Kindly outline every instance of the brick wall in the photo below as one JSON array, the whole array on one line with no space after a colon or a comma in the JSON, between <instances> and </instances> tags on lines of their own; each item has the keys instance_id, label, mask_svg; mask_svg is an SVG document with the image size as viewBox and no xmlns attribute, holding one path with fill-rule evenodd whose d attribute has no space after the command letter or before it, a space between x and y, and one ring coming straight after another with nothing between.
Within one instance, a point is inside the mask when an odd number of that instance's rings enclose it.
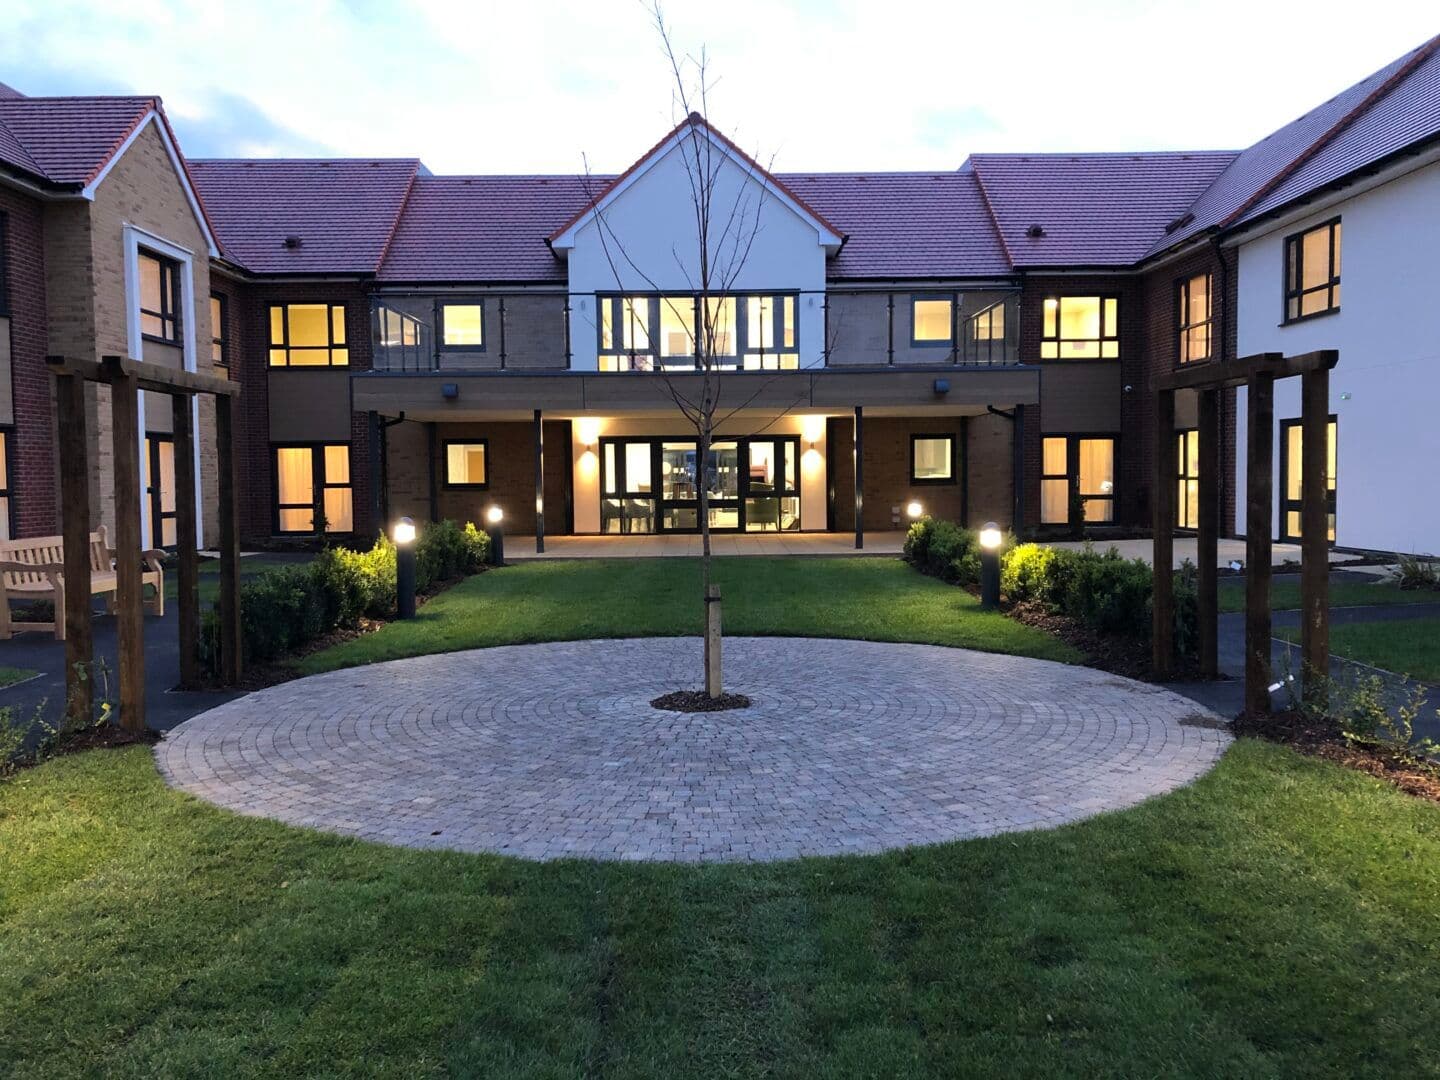
<instances>
[{"instance_id":1,"label":"brick wall","mask_svg":"<svg viewBox=\"0 0 1440 1080\"><path fill-rule=\"evenodd\" d=\"M57 492L58 483L52 381L43 363L47 350L47 330L43 216L41 203L0 187L0 213L5 220L3 261L8 301L8 322L10 357L10 377L14 419L8 464L11 490L14 536L25 537L56 534L59 530Z\"/></svg>"}]
</instances>

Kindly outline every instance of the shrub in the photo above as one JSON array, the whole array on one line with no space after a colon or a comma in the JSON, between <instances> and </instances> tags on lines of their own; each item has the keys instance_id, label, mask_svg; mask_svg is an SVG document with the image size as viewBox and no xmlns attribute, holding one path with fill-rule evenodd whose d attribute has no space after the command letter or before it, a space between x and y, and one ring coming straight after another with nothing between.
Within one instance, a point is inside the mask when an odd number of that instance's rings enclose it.
<instances>
[{"instance_id":1,"label":"shrub","mask_svg":"<svg viewBox=\"0 0 1440 1080\"><path fill-rule=\"evenodd\" d=\"M1051 567L1057 554L1056 549L1032 543L1018 545L1002 558L1001 571L1001 591L1013 603L1035 600L1045 603L1050 603L1049 588Z\"/></svg>"},{"instance_id":2,"label":"shrub","mask_svg":"<svg viewBox=\"0 0 1440 1080\"><path fill-rule=\"evenodd\" d=\"M1428 558L1400 555L1390 578L1403 590L1440 590L1440 562Z\"/></svg>"},{"instance_id":3,"label":"shrub","mask_svg":"<svg viewBox=\"0 0 1440 1080\"><path fill-rule=\"evenodd\" d=\"M244 580L240 590L242 655L247 663L268 663L333 630L354 628L362 617L384 619L394 615L397 571L396 548L383 533L369 550L359 552L337 547L324 549L308 564L280 567ZM468 522L463 528L449 520L424 527L416 542L417 589L422 592L445 580L478 572L487 563L490 538ZM200 650L201 666L213 676L219 669L219 614L212 610L202 618Z\"/></svg>"},{"instance_id":4,"label":"shrub","mask_svg":"<svg viewBox=\"0 0 1440 1080\"><path fill-rule=\"evenodd\" d=\"M978 584L980 572L980 552L977 533L948 521L940 521L927 517L914 523L908 531L904 549L905 558L922 572L949 582L964 585Z\"/></svg>"}]
</instances>

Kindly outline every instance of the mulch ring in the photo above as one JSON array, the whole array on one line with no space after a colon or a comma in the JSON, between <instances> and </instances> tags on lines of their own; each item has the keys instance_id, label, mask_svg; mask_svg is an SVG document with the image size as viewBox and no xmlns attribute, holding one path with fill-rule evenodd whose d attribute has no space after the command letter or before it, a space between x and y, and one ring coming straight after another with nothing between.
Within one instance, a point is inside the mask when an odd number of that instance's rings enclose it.
<instances>
[{"instance_id":1,"label":"mulch ring","mask_svg":"<svg viewBox=\"0 0 1440 1080\"><path fill-rule=\"evenodd\" d=\"M1344 737L1337 725L1314 720L1296 711L1287 711L1268 716L1240 716L1230 725L1237 736L1248 735L1287 745L1301 752L1362 771L1392 784L1409 794L1440 803L1440 767L1416 761L1384 746L1355 742Z\"/></svg>"},{"instance_id":2,"label":"mulch ring","mask_svg":"<svg viewBox=\"0 0 1440 1080\"><path fill-rule=\"evenodd\" d=\"M703 691L675 691L653 699L650 704L657 709L692 713L701 712L713 712L747 708L751 705L751 700L744 694L724 693L712 698Z\"/></svg>"},{"instance_id":3,"label":"mulch ring","mask_svg":"<svg viewBox=\"0 0 1440 1080\"><path fill-rule=\"evenodd\" d=\"M1056 636L1083 654L1089 666L1115 674L1142 681L1154 681L1151 666L1152 656L1149 642L1141 637L1100 634L1071 617L1048 610L1043 604L1028 601L1007 607L1006 614L1015 620ZM1180 659L1171 678L1183 681L1200 681L1197 662L1188 659Z\"/></svg>"}]
</instances>

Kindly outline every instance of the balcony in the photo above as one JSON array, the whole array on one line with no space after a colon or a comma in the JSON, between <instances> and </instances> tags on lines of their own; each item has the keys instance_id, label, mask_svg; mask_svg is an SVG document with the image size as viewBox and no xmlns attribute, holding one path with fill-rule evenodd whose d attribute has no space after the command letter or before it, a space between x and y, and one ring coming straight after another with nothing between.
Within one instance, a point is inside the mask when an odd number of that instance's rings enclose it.
<instances>
[{"instance_id":1,"label":"balcony","mask_svg":"<svg viewBox=\"0 0 1440 1080\"><path fill-rule=\"evenodd\" d=\"M576 371L610 373L694 370L694 340L711 337L721 367L756 371L828 368L998 367L1018 364L1018 292L1013 290L896 290L841 288L819 293L797 291L710 299L715 316L701 321L695 297L538 293L388 293L377 296L371 308L375 370L387 372Z\"/></svg>"}]
</instances>

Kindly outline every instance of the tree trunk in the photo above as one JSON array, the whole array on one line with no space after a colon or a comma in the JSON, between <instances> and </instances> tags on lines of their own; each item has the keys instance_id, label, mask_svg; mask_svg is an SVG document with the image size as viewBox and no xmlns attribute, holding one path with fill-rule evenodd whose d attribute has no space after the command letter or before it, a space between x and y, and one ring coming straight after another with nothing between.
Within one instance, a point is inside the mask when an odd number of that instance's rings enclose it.
<instances>
[{"instance_id":1,"label":"tree trunk","mask_svg":"<svg viewBox=\"0 0 1440 1080\"><path fill-rule=\"evenodd\" d=\"M707 696L718 697L722 691L720 604L718 589L712 585L711 546L709 511L708 470L710 449L713 438L711 418L707 413L699 426L697 463L698 495L697 513L702 545L702 595L705 614L702 665Z\"/></svg>"}]
</instances>

